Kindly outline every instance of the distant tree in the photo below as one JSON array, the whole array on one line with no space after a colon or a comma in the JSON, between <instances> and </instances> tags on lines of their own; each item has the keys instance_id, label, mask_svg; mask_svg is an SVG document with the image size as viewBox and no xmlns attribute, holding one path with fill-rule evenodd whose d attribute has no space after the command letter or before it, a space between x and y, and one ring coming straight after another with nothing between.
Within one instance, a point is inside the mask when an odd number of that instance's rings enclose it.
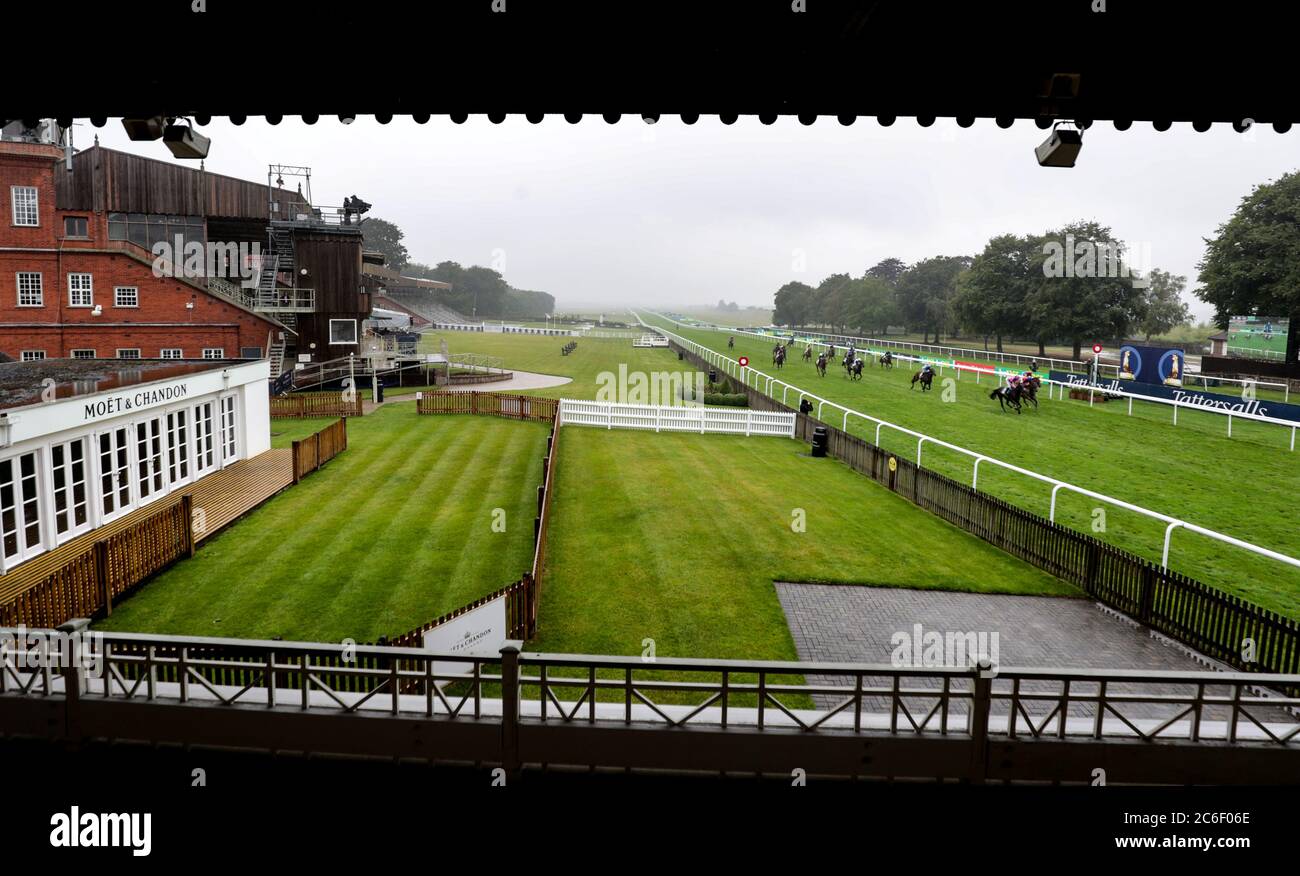
<instances>
[{"instance_id":1,"label":"distant tree","mask_svg":"<svg viewBox=\"0 0 1300 876\"><path fill-rule=\"evenodd\" d=\"M775 305L772 318L773 324L794 327L801 327L810 323L812 317L815 292L813 288L802 282L795 281L784 284L775 294Z\"/></svg>"},{"instance_id":2,"label":"distant tree","mask_svg":"<svg viewBox=\"0 0 1300 876\"><path fill-rule=\"evenodd\" d=\"M842 273L831 275L823 280L814 291L814 303L811 316L818 321L831 326L832 330L838 331L846 324L845 320L848 316L848 306L846 290L853 279L847 274Z\"/></svg>"},{"instance_id":3,"label":"distant tree","mask_svg":"<svg viewBox=\"0 0 1300 876\"><path fill-rule=\"evenodd\" d=\"M957 292L958 276L970 266L972 259L966 256L937 256L919 261L907 269L899 278L897 286L900 311L911 329L916 325L922 326L927 343L933 331L935 343L940 340L951 320L950 305Z\"/></svg>"},{"instance_id":4,"label":"distant tree","mask_svg":"<svg viewBox=\"0 0 1300 876\"><path fill-rule=\"evenodd\" d=\"M1152 269L1147 276L1148 285L1143 294L1143 315L1138 327L1147 342L1156 336L1160 336L1177 326L1184 324L1190 319L1190 308L1180 297L1185 288L1187 278L1158 269Z\"/></svg>"},{"instance_id":5,"label":"distant tree","mask_svg":"<svg viewBox=\"0 0 1300 876\"><path fill-rule=\"evenodd\" d=\"M378 251L384 255L387 267L400 272L404 270L408 261L408 251L402 242L404 235L400 228L395 224L377 217L367 217L360 226L363 233L363 243L366 250Z\"/></svg>"},{"instance_id":6,"label":"distant tree","mask_svg":"<svg viewBox=\"0 0 1300 876\"><path fill-rule=\"evenodd\" d=\"M1034 274L1035 258L1042 246L1033 238L1004 234L991 239L983 251L973 259L970 270L961 275L957 293L952 301L952 313L963 326L983 336L986 344L989 336L996 337L997 351L1002 352L1004 337L1026 332L1029 321L1026 303L1032 291L1042 279L1041 270Z\"/></svg>"},{"instance_id":7,"label":"distant tree","mask_svg":"<svg viewBox=\"0 0 1300 876\"><path fill-rule=\"evenodd\" d=\"M1294 363L1300 356L1300 222L1300 173L1289 173L1272 182L1258 185L1244 198L1231 218L1218 228L1216 237L1206 239L1207 251L1199 266L1199 285L1194 294L1215 307L1215 322L1221 328L1227 328L1229 316L1252 314L1289 317L1291 329L1287 347L1287 361Z\"/></svg>"},{"instance_id":8,"label":"distant tree","mask_svg":"<svg viewBox=\"0 0 1300 876\"><path fill-rule=\"evenodd\" d=\"M1144 291L1135 285L1124 262L1123 245L1113 239L1110 228L1091 221L1071 223L1042 237L1042 252L1035 255L1035 267L1041 277L1029 303L1031 331L1039 340L1041 353L1045 338L1060 338L1071 343L1075 360L1079 359L1082 343L1124 336L1139 323L1144 311Z\"/></svg>"},{"instance_id":9,"label":"distant tree","mask_svg":"<svg viewBox=\"0 0 1300 876\"><path fill-rule=\"evenodd\" d=\"M842 319L845 325L855 329L862 334L874 333L883 335L891 323L897 320L897 305L892 287L884 280L868 275L847 284L844 289Z\"/></svg>"},{"instance_id":10,"label":"distant tree","mask_svg":"<svg viewBox=\"0 0 1300 876\"><path fill-rule=\"evenodd\" d=\"M402 272L404 276L422 279L437 279L433 276L434 268L426 264L412 261L408 261Z\"/></svg>"},{"instance_id":11,"label":"distant tree","mask_svg":"<svg viewBox=\"0 0 1300 876\"><path fill-rule=\"evenodd\" d=\"M907 269L907 265L899 259L891 257L883 260L867 270L865 276L885 281L890 287L896 287L899 279Z\"/></svg>"}]
</instances>

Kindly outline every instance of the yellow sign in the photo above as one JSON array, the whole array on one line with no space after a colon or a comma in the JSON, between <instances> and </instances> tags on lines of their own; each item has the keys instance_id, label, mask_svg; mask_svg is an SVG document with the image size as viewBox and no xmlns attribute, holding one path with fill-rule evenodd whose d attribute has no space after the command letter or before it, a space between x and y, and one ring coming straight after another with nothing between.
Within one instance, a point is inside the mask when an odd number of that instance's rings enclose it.
<instances>
[{"instance_id":1,"label":"yellow sign","mask_svg":"<svg viewBox=\"0 0 1300 876\"><path fill-rule=\"evenodd\" d=\"M892 472L896 471L897 467L897 461L896 457L890 456L888 464L889 470Z\"/></svg>"}]
</instances>

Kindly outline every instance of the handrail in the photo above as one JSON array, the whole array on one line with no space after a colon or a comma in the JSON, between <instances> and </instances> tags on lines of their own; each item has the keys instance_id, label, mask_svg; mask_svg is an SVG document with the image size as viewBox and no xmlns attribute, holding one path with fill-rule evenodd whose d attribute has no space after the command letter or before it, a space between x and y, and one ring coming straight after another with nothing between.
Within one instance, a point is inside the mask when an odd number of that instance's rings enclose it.
<instances>
[{"instance_id":1,"label":"handrail","mask_svg":"<svg viewBox=\"0 0 1300 876\"><path fill-rule=\"evenodd\" d=\"M1030 470L855 410L823 398L758 370L750 365L744 369L769 380L769 385L778 384L797 391L801 398L807 397L818 401L821 406L827 405L877 424L877 447L880 428L887 427L918 439L918 461L922 442L926 441L972 458L979 459L1015 473L1053 485L1053 496L1060 489L1066 489L1080 495L1169 524L1177 523L1178 527L1167 527L1163 546L1164 568L1168 568L1167 561L1173 528L1181 528L1300 569L1300 559L1164 514ZM739 362L666 329L660 329L688 346L707 353L739 369ZM1055 505L1053 501L1049 519L1054 521ZM743 376L742 380L748 385L748 376Z\"/></svg>"}]
</instances>

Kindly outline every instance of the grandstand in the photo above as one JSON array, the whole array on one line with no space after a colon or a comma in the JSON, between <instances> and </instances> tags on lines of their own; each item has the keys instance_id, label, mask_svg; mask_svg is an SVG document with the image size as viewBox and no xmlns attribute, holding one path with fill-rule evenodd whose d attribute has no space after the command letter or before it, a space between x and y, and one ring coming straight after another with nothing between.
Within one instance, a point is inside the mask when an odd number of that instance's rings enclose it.
<instances>
[{"instance_id":1,"label":"grandstand","mask_svg":"<svg viewBox=\"0 0 1300 876\"><path fill-rule=\"evenodd\" d=\"M452 288L448 283L420 278L405 277L390 268L367 264L362 271L370 285L377 287L376 295L385 298L400 309L413 315L428 323L447 323L462 324L470 322L468 318L439 300L438 295Z\"/></svg>"}]
</instances>

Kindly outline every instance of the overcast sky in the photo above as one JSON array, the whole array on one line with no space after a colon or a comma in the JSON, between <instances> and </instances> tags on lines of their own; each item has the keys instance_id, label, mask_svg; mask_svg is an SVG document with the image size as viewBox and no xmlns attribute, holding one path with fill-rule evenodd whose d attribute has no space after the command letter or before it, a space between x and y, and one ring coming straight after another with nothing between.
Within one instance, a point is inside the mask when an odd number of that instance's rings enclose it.
<instances>
[{"instance_id":1,"label":"overcast sky","mask_svg":"<svg viewBox=\"0 0 1300 876\"><path fill-rule=\"evenodd\" d=\"M213 138L208 170L261 181L270 162L312 166L315 203L334 206L353 193L374 204L371 214L399 224L413 261L497 265L513 286L553 293L559 310L633 304L673 306L729 301L770 306L775 289L791 279L814 284L831 272L858 274L890 255L911 262L933 255L976 254L994 234L1041 232L1073 220L1090 218L1112 228L1115 238L1149 255L1149 265L1188 276L1188 301L1201 319L1212 311L1191 295L1204 244L1255 184L1296 169L1295 140L1264 125L1240 135L1224 124L1200 135L1184 124L1161 134L1142 122L1124 133L1103 122L1089 130L1074 169L1040 168L1031 153L1046 133L1025 120L1004 131L986 119L965 130L944 119L927 129L906 118L887 128L868 118L846 127L827 117L808 127L789 117L768 126L744 117L731 127L706 117L691 127L670 116L651 126L629 115L613 126L592 115L576 126L550 115L538 126L516 116L497 126L478 116L459 126L439 117L422 126L401 118L383 126L366 116L346 127L330 116L311 127L292 117L275 127L256 117L237 127L220 118L200 130ZM77 126L77 146L86 146L95 132L106 146L171 160L162 143L130 143L117 121L103 127Z\"/></svg>"}]
</instances>

